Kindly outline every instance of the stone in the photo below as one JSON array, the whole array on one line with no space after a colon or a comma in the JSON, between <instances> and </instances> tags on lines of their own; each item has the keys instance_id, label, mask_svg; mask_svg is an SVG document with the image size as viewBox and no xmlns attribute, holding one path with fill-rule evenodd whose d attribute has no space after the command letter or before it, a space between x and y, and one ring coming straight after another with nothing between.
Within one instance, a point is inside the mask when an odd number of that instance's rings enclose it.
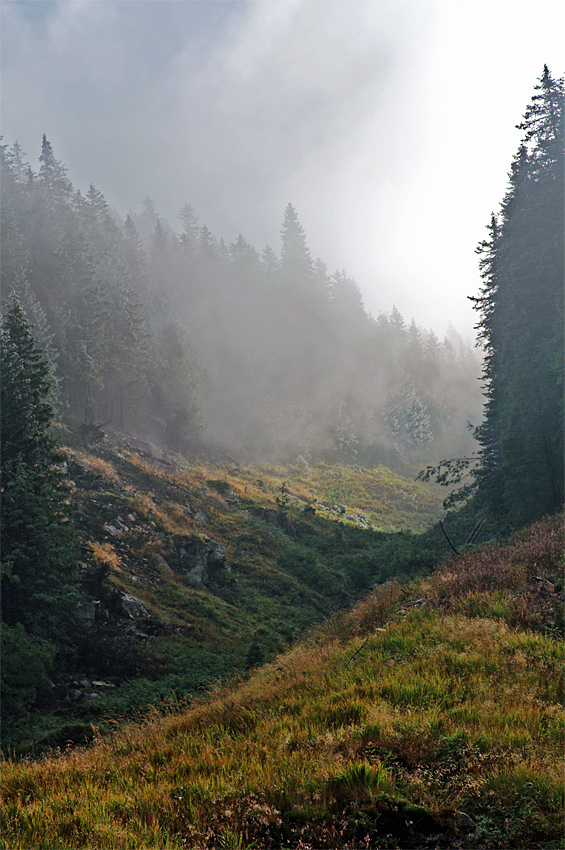
<instances>
[{"instance_id":1,"label":"stone","mask_svg":"<svg viewBox=\"0 0 565 850\"><path fill-rule=\"evenodd\" d=\"M131 620L142 619L148 619L150 615L143 601L132 595L133 594L122 594L120 599L122 612L126 614Z\"/></svg>"},{"instance_id":2,"label":"stone","mask_svg":"<svg viewBox=\"0 0 565 850\"><path fill-rule=\"evenodd\" d=\"M208 581L210 572L219 569L231 570L227 564L226 554L220 544L207 538L202 539L184 540L178 548L179 563L182 570L186 570L185 577L187 583L197 588L206 589L206 582Z\"/></svg>"},{"instance_id":3,"label":"stone","mask_svg":"<svg viewBox=\"0 0 565 850\"><path fill-rule=\"evenodd\" d=\"M159 565L160 566L168 571L172 570L171 569L169 565L165 559L161 554L157 554L156 559Z\"/></svg>"},{"instance_id":4,"label":"stone","mask_svg":"<svg viewBox=\"0 0 565 850\"><path fill-rule=\"evenodd\" d=\"M89 599L89 600L79 603L77 607L77 613L80 619L84 622L87 627L93 626L95 622L101 619L104 610L100 600Z\"/></svg>"}]
</instances>

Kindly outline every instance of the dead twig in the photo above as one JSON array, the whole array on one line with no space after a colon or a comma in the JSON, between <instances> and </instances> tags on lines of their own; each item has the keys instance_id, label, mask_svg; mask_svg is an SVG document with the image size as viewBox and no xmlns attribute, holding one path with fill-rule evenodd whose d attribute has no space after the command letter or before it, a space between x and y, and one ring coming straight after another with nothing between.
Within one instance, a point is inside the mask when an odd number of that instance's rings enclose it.
<instances>
[{"instance_id":1,"label":"dead twig","mask_svg":"<svg viewBox=\"0 0 565 850\"><path fill-rule=\"evenodd\" d=\"M369 635L367 637L361 646L356 650L348 661L349 662L347 662L350 666L356 657L362 650L367 643L369 639Z\"/></svg>"}]
</instances>

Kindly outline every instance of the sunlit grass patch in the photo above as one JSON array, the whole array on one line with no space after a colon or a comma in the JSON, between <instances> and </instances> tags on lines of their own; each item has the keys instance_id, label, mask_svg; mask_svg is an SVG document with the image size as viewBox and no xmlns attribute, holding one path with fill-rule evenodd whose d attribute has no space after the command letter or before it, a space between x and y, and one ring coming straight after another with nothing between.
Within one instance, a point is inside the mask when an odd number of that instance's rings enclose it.
<instances>
[{"instance_id":1,"label":"sunlit grass patch","mask_svg":"<svg viewBox=\"0 0 565 850\"><path fill-rule=\"evenodd\" d=\"M167 531L173 534L182 534L189 533L192 529L194 525L190 517L185 508L177 503L171 501L167 501L155 509L155 513Z\"/></svg>"},{"instance_id":2,"label":"sunlit grass patch","mask_svg":"<svg viewBox=\"0 0 565 850\"><path fill-rule=\"evenodd\" d=\"M114 484L119 483L119 477L112 463L103 459L98 455L92 453L88 453L73 449L72 454L81 465L90 471L110 482Z\"/></svg>"},{"instance_id":3,"label":"sunlit grass patch","mask_svg":"<svg viewBox=\"0 0 565 850\"><path fill-rule=\"evenodd\" d=\"M92 553L92 558L95 563L108 569L117 572L121 572L121 560L111 543L102 543L95 541L89 541L89 546Z\"/></svg>"},{"instance_id":4,"label":"sunlit grass patch","mask_svg":"<svg viewBox=\"0 0 565 850\"><path fill-rule=\"evenodd\" d=\"M353 800L357 801L369 798L377 793L394 793L396 786L395 778L390 773L380 762L370 763L363 761L351 763L326 781L326 794L337 799Z\"/></svg>"},{"instance_id":5,"label":"sunlit grass patch","mask_svg":"<svg viewBox=\"0 0 565 850\"><path fill-rule=\"evenodd\" d=\"M555 832L558 805L559 745L546 734L557 735L559 708L511 701L513 682L506 678L513 654L532 652L539 659L557 659L552 640L539 635L507 645L513 633L502 623L427 613L411 616L372 636L350 664L360 641L320 643L320 635L258 671L236 688L218 683L201 702L177 715L151 717L142 727L131 726L89 751L32 765L9 765L4 784L13 824L21 794L35 800L33 822L17 814L22 847L41 831L51 843L61 847L96 846L97 836L112 836L109 847L159 847L159 835L165 833L171 846L216 847L240 840L266 847L286 824L309 823L311 830L325 818L344 818L349 806L384 806L383 812L412 810L421 818L453 819L457 810L469 812L473 822L491 824L491 835L503 807L510 810L512 833L525 845L535 831ZM548 675L549 667L516 667L518 682ZM335 847L339 830L316 827L317 842ZM74 820L52 818L71 801ZM484 671L475 662L483 649L492 661ZM460 675L468 661L472 680L467 687ZM547 773L550 752L555 764ZM42 815L43 800L51 803Z\"/></svg>"},{"instance_id":6,"label":"sunlit grass patch","mask_svg":"<svg viewBox=\"0 0 565 850\"><path fill-rule=\"evenodd\" d=\"M449 563L423 582L423 587L430 602L447 610L459 611L473 617L497 617L506 621L509 625L523 629L546 629L563 630L563 583L564 550L563 545L563 515L559 515L536 522L528 532L517 533L507 542L497 542L466 551L458 558L452 558Z\"/></svg>"}]
</instances>

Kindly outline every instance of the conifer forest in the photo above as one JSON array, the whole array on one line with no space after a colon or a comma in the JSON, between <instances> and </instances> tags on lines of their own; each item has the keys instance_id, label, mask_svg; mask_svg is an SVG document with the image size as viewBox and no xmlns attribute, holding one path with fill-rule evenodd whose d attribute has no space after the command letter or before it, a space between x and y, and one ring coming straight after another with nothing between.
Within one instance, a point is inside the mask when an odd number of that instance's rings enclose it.
<instances>
[{"instance_id":1,"label":"conifer forest","mask_svg":"<svg viewBox=\"0 0 565 850\"><path fill-rule=\"evenodd\" d=\"M442 334L395 307L394 289L381 313L366 305L365 282L313 255L298 204L281 205L278 241L253 246L241 232L232 242L212 231L188 197L173 217L147 195L137 210L119 211L94 182L79 188L46 129L32 158L11 138L1 144L1 629L3 834L6 848L117 848L532 848L563 847L563 652L564 350L564 83L545 65L525 106L505 191L476 248L477 290L467 294L475 313L476 345L450 323Z\"/></svg>"}]
</instances>

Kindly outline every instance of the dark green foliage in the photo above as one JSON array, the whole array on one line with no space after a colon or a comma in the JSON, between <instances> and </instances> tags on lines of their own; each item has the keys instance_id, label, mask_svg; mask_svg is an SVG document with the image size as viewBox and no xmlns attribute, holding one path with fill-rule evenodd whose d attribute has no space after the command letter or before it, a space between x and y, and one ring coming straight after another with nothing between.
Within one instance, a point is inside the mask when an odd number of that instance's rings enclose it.
<instances>
[{"instance_id":1,"label":"dark green foliage","mask_svg":"<svg viewBox=\"0 0 565 850\"><path fill-rule=\"evenodd\" d=\"M50 386L50 364L35 341L21 305L14 297L3 320L1 334L2 477L1 552L3 649L2 682L5 689L5 711L20 711L35 698L35 684L44 681L57 645L61 648L67 644L66 632L77 600L72 585L74 577L73 539L68 519L68 496L62 475L56 464L60 459L49 431L53 415L49 402ZM16 695L19 680L22 694Z\"/></svg>"},{"instance_id":2,"label":"dark green foliage","mask_svg":"<svg viewBox=\"0 0 565 850\"><path fill-rule=\"evenodd\" d=\"M521 525L559 508L563 503L563 359L564 211L563 113L564 93L562 80L555 81L546 66L521 125L525 137L513 162L508 190L498 217L492 216L488 238L478 248L484 285L480 296L472 300L481 317L477 328L486 352L485 366L486 418L476 432L481 448L477 478L479 501L509 524Z\"/></svg>"},{"instance_id":3,"label":"dark green foliage","mask_svg":"<svg viewBox=\"0 0 565 850\"><path fill-rule=\"evenodd\" d=\"M1 392L2 418L1 442L2 446L2 619L11 625L22 622L28 631L39 636L52 635L64 607L68 607L67 589L73 574L72 539L68 524L67 497L62 474L55 465L60 459L49 431L53 415L48 399L50 390L50 369L48 361L36 344L21 305L13 299L2 324Z\"/></svg>"},{"instance_id":4,"label":"dark green foliage","mask_svg":"<svg viewBox=\"0 0 565 850\"><path fill-rule=\"evenodd\" d=\"M1 713L3 722L5 723L26 714L33 706L40 692L49 690L51 683L48 677L53 668L53 662L56 650L54 645L46 641L30 638L20 622L12 627L3 622L1 632L2 686Z\"/></svg>"}]
</instances>

